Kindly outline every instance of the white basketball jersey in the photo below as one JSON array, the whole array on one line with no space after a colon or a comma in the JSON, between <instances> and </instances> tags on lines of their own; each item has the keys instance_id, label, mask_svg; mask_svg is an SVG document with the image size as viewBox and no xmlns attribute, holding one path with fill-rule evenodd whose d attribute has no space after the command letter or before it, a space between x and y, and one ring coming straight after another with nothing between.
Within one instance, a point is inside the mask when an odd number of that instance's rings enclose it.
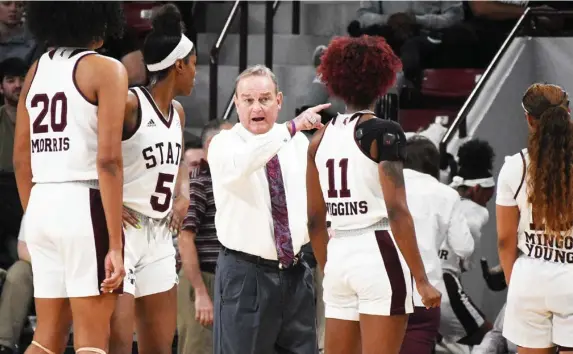
<instances>
[{"instance_id":1,"label":"white basketball jersey","mask_svg":"<svg viewBox=\"0 0 573 354\"><path fill-rule=\"evenodd\" d=\"M528 201L527 192L527 176L525 175L522 185L516 195L516 199L520 213L520 218L518 230L518 247L521 252L527 256L551 262L569 264L573 264L573 233L570 232L568 236L563 233L564 237L561 240L556 237L545 234L544 224L542 220L534 220L533 216L532 207ZM518 153L506 159L515 159L525 161L517 165L514 160L514 165L521 166L525 165L525 172L529 163L529 155L526 149L522 150L523 157ZM515 181L515 185L519 185L520 181Z\"/></svg>"},{"instance_id":2,"label":"white basketball jersey","mask_svg":"<svg viewBox=\"0 0 573 354\"><path fill-rule=\"evenodd\" d=\"M461 259L456 254L454 250L447 241L443 243L440 252L442 267L443 270L448 270L459 275L462 273L462 265L465 271L470 270L475 264L475 249L478 249L480 244L482 232L481 231L483 227L489 220L489 213L487 209L469 199L462 198L459 204L459 207L466 220L474 242L474 253L466 259Z\"/></svg>"},{"instance_id":3,"label":"white basketball jersey","mask_svg":"<svg viewBox=\"0 0 573 354\"><path fill-rule=\"evenodd\" d=\"M363 153L354 138L355 128L360 116L350 119L354 115L340 114L331 121L325 129L315 157L315 161L319 174L321 187L334 230L350 230L364 228L372 225L387 217L387 212L379 178L378 164Z\"/></svg>"},{"instance_id":4,"label":"white basketball jersey","mask_svg":"<svg viewBox=\"0 0 573 354\"><path fill-rule=\"evenodd\" d=\"M97 146L97 115L98 107L88 101L78 89L75 79L75 71L79 60L86 56L98 53L82 49L64 48L59 48L45 53L39 60L26 100L26 106L30 120L31 154L31 164L34 183L47 183L98 179L96 164Z\"/></svg>"},{"instance_id":5,"label":"white basketball jersey","mask_svg":"<svg viewBox=\"0 0 573 354\"><path fill-rule=\"evenodd\" d=\"M176 109L171 104L169 116L167 120L158 108L149 92L143 86L130 89L137 97L139 102L138 119L139 126L134 134L122 143L124 166L124 205L145 215L154 218L163 218L171 211L173 194L182 152L182 130L180 118Z\"/></svg>"}]
</instances>

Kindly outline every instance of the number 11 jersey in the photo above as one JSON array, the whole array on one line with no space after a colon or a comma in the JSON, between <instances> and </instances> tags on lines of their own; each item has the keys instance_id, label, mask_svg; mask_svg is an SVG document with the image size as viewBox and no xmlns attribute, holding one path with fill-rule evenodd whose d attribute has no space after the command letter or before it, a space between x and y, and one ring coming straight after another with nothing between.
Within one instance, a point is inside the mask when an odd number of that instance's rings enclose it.
<instances>
[{"instance_id":1,"label":"number 11 jersey","mask_svg":"<svg viewBox=\"0 0 573 354\"><path fill-rule=\"evenodd\" d=\"M182 153L182 131L180 118L175 107L171 104L168 117L164 117L147 89L143 87L134 87L129 90L138 98L138 110L137 129L133 135L125 139L122 145L124 165L124 205L146 216L157 219L164 218L171 210L174 189Z\"/></svg>"},{"instance_id":2,"label":"number 11 jersey","mask_svg":"<svg viewBox=\"0 0 573 354\"><path fill-rule=\"evenodd\" d=\"M352 230L364 228L380 222L388 216L378 174L378 164L363 152L354 138L356 125L362 114L340 114L327 125L324 132L315 156L315 161L319 175L320 183L328 213L331 217L332 228L336 230Z\"/></svg>"}]
</instances>

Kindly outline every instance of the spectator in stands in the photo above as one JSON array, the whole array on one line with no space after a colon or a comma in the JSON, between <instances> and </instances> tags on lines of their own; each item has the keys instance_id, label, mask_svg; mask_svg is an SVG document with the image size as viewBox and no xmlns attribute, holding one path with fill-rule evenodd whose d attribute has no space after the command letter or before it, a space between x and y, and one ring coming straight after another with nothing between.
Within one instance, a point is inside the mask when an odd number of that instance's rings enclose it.
<instances>
[{"instance_id":1,"label":"spectator in stands","mask_svg":"<svg viewBox=\"0 0 573 354\"><path fill-rule=\"evenodd\" d=\"M201 161L205 160L205 153L202 147L201 139L193 135L189 135L185 137L185 150L183 156L183 161L188 167L190 173L201 165ZM176 252L176 267L178 273L181 268L181 261L179 245L179 235L174 235L173 238L174 245Z\"/></svg>"},{"instance_id":2,"label":"spectator in stands","mask_svg":"<svg viewBox=\"0 0 573 354\"><path fill-rule=\"evenodd\" d=\"M19 338L27 318L33 298L33 281L30 255L26 245L24 232L20 232L18 243L18 254L19 260L10 267L6 275L6 280L0 296L0 354L10 354L14 353L19 342Z\"/></svg>"},{"instance_id":3,"label":"spectator in stands","mask_svg":"<svg viewBox=\"0 0 573 354\"><path fill-rule=\"evenodd\" d=\"M215 227L215 205L211 177L207 160L200 158L198 167L190 170L190 205L179 238L178 244L183 268L179 274L177 324L178 322L178 354L213 354L213 349L212 325L213 321L213 302L216 264L220 248ZM211 140L220 130L233 128L231 123L223 121L212 120L204 127L201 137L205 157Z\"/></svg>"},{"instance_id":4,"label":"spectator in stands","mask_svg":"<svg viewBox=\"0 0 573 354\"><path fill-rule=\"evenodd\" d=\"M321 82L319 75L315 73L315 75L305 98L303 110L316 105L327 103L331 103L331 106L321 112L322 122L324 125L332 118L336 116L340 112L345 112L345 106L344 102L337 98L330 95L329 94L323 82ZM315 70L320 65L321 57L326 49L326 46L320 45L315 50L313 54L313 63Z\"/></svg>"},{"instance_id":5,"label":"spectator in stands","mask_svg":"<svg viewBox=\"0 0 573 354\"><path fill-rule=\"evenodd\" d=\"M6 268L16 260L16 241L22 215L22 210L16 185L12 160L14 140L16 112L18 101L28 66L21 58L9 58L0 63L0 95L4 95L4 103L0 108L0 224L0 268ZM5 5L0 4L0 8ZM7 250L9 254L5 254Z\"/></svg>"},{"instance_id":6,"label":"spectator in stands","mask_svg":"<svg viewBox=\"0 0 573 354\"><path fill-rule=\"evenodd\" d=\"M32 36L25 28L22 20L24 9L24 1L0 1L0 63L7 58L14 57L22 59L27 65L31 65L32 62L39 57L38 48L35 41Z\"/></svg>"},{"instance_id":7,"label":"spectator in stands","mask_svg":"<svg viewBox=\"0 0 573 354\"><path fill-rule=\"evenodd\" d=\"M431 284L443 294L446 292L438 249L444 242L448 242L457 256L464 258L468 257L474 250L474 241L471 235L466 219L460 210L461 198L453 189L438 181L440 158L439 152L433 142L423 136L416 136L407 140L406 149L406 159L404 163L404 177L407 194L407 202L411 212L417 234L417 242L427 275ZM434 348L440 325L440 308L424 308L419 292L414 289L414 313L409 316L406 334L402 344L401 354L431 354Z\"/></svg>"},{"instance_id":8,"label":"spectator in stands","mask_svg":"<svg viewBox=\"0 0 573 354\"><path fill-rule=\"evenodd\" d=\"M472 0L468 2L469 10L466 15L467 21L475 32L478 41L478 45L472 52L476 55L478 67L487 67L518 20L524 12L530 1L516 0L490 1L484 1ZM533 7L542 7L552 9L539 1L532 3Z\"/></svg>"},{"instance_id":9,"label":"spectator in stands","mask_svg":"<svg viewBox=\"0 0 573 354\"><path fill-rule=\"evenodd\" d=\"M189 171L191 171L200 165L201 160L204 160L206 155L205 151L202 147L201 139L193 136L187 139L186 138L184 157L184 161L188 166Z\"/></svg>"},{"instance_id":10,"label":"spectator in stands","mask_svg":"<svg viewBox=\"0 0 573 354\"><path fill-rule=\"evenodd\" d=\"M361 1L361 6L357 12L357 19L351 22L348 27L348 31L351 36L358 36L362 34L377 35L383 36L402 60L405 77L416 85L421 83L421 70L427 67L450 66L460 57L464 55L464 49L460 46L469 46L471 42L466 35L459 36L459 29L454 27L464 19L464 11L461 1ZM449 55L438 55L446 47ZM443 58L447 58L447 62L443 62Z\"/></svg>"}]
</instances>

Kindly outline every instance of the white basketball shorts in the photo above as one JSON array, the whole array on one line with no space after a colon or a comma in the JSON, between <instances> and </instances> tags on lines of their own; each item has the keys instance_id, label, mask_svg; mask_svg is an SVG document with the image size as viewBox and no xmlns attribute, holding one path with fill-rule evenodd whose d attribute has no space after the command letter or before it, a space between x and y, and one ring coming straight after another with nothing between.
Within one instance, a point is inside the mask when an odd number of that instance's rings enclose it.
<instances>
[{"instance_id":1,"label":"white basketball shorts","mask_svg":"<svg viewBox=\"0 0 573 354\"><path fill-rule=\"evenodd\" d=\"M124 291L133 295L137 298L170 290L178 281L176 270L175 250L172 237L167 218L160 220L152 219L137 212L132 211L139 221L140 229L128 225L125 231L125 263L126 277L124 281Z\"/></svg>"},{"instance_id":2,"label":"white basketball shorts","mask_svg":"<svg viewBox=\"0 0 573 354\"><path fill-rule=\"evenodd\" d=\"M442 296L440 324L440 334L450 342L454 343L466 337L471 336L480 330L481 326L485 323L485 316L473 302L469 296L464 291L458 275L449 271L445 271L443 275L446 291Z\"/></svg>"},{"instance_id":3,"label":"white basketball shorts","mask_svg":"<svg viewBox=\"0 0 573 354\"><path fill-rule=\"evenodd\" d=\"M325 317L358 322L360 314L387 316L413 313L412 285L413 281L408 268L389 230L368 230L360 232L337 231L335 237L331 238L328 244L328 260L326 265L323 285L324 291Z\"/></svg>"},{"instance_id":4,"label":"white basketball shorts","mask_svg":"<svg viewBox=\"0 0 573 354\"><path fill-rule=\"evenodd\" d=\"M548 348L556 345L566 347L573 347L573 265L551 262L540 259L536 259L521 255L515 262L512 272L508 290L503 331L504 337L519 346L527 348Z\"/></svg>"},{"instance_id":5,"label":"white basketball shorts","mask_svg":"<svg viewBox=\"0 0 573 354\"><path fill-rule=\"evenodd\" d=\"M99 190L90 188L87 182L71 182L67 183L35 184L32 190L24 221L25 239L31 256L34 279L34 294L36 298L62 298L95 296L100 295L100 285L105 278L104 260L109 248L108 230L101 198ZM122 287L115 291L121 293Z\"/></svg>"}]
</instances>

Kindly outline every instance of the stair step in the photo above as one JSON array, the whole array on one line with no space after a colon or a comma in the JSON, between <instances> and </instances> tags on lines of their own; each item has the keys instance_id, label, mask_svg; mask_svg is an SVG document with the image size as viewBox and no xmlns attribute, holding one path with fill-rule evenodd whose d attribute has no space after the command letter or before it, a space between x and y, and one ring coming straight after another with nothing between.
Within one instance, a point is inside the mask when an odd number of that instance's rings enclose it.
<instances>
[{"instance_id":1,"label":"stair step","mask_svg":"<svg viewBox=\"0 0 573 354\"><path fill-rule=\"evenodd\" d=\"M305 102L310 84L314 78L315 70L313 66L276 65L273 69L278 81L280 90L284 93L284 100L282 108L279 115L279 121L285 121L294 117L295 108L302 106ZM195 87L192 94L186 97L178 97L177 99L184 107L186 114L186 128L191 133L198 132L201 127L209 121L209 67L206 65L198 65L195 83ZM234 90L235 79L238 75L238 66L220 65L218 73L218 118L221 117Z\"/></svg>"},{"instance_id":2,"label":"stair step","mask_svg":"<svg viewBox=\"0 0 573 354\"><path fill-rule=\"evenodd\" d=\"M327 45L332 37L328 36L300 35L282 34L273 34L273 63L279 65L312 65L312 55L316 47L322 44ZM229 34L225 39L219 53L219 64L224 65L238 65L239 61L240 38L239 34ZM248 58L247 60L249 65L256 64L263 64L265 61L265 34L249 34L247 44ZM198 58L198 64L208 64L209 60L210 52L217 40L219 35L212 33L199 33L197 40L197 45L199 49Z\"/></svg>"},{"instance_id":3,"label":"stair step","mask_svg":"<svg viewBox=\"0 0 573 354\"><path fill-rule=\"evenodd\" d=\"M355 18L360 2L356 1L302 1L301 5L300 18L300 34L317 35L345 35L348 23ZM206 31L212 33L220 33L234 2L210 2L206 10L208 21L206 25ZM292 1L282 1L274 18L274 33L292 34ZM265 2L249 2L249 33L263 34L265 30ZM239 33L239 13L230 27L230 32Z\"/></svg>"}]
</instances>

